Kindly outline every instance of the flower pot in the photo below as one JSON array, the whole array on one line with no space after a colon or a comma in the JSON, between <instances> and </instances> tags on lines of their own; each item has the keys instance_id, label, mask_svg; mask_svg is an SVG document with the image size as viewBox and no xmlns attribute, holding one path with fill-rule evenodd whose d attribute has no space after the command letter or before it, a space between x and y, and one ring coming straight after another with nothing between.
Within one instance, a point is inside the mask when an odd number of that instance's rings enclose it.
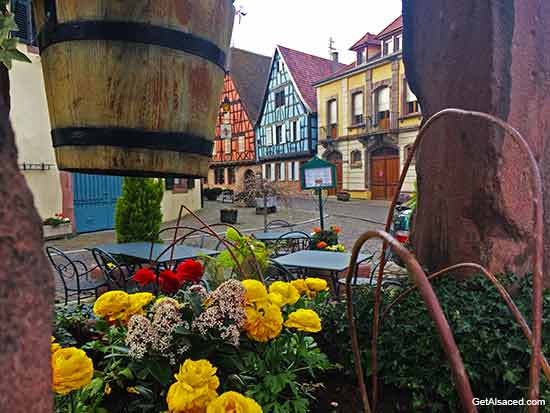
<instances>
[{"instance_id":1,"label":"flower pot","mask_svg":"<svg viewBox=\"0 0 550 413\"><path fill-rule=\"evenodd\" d=\"M207 176L212 147L235 11L232 0L173 0L155 1L143 0L121 1L34 0L32 4L40 41L41 60L52 128L52 137L58 168L64 170L130 176Z\"/></svg>"},{"instance_id":2,"label":"flower pot","mask_svg":"<svg viewBox=\"0 0 550 413\"><path fill-rule=\"evenodd\" d=\"M70 222L68 223L64 223L57 225L43 225L43 235L45 240L64 238L72 234L72 226Z\"/></svg>"},{"instance_id":3,"label":"flower pot","mask_svg":"<svg viewBox=\"0 0 550 413\"><path fill-rule=\"evenodd\" d=\"M336 194L338 200L348 202L346 201L350 201L351 196L350 195L348 192L338 192L337 195Z\"/></svg>"},{"instance_id":4,"label":"flower pot","mask_svg":"<svg viewBox=\"0 0 550 413\"><path fill-rule=\"evenodd\" d=\"M256 204L256 210L257 214L259 214L263 213L265 207L266 209L267 207L268 213L272 213L276 212L278 205L278 200L276 196L270 196L265 198L263 197L257 197L255 198Z\"/></svg>"},{"instance_id":5,"label":"flower pot","mask_svg":"<svg viewBox=\"0 0 550 413\"><path fill-rule=\"evenodd\" d=\"M232 224L236 224L237 222L238 214L238 210L234 209L224 209L220 210L220 222L225 223Z\"/></svg>"}]
</instances>

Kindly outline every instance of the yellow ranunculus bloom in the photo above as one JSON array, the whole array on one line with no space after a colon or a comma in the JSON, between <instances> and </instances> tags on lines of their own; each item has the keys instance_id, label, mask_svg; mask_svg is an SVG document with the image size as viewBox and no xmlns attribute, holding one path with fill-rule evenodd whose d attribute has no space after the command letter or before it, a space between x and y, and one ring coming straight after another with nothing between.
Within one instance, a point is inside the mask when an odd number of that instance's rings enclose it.
<instances>
[{"instance_id":1,"label":"yellow ranunculus bloom","mask_svg":"<svg viewBox=\"0 0 550 413\"><path fill-rule=\"evenodd\" d=\"M114 321L123 318L126 310L129 306L129 296L126 292L117 290L107 292L101 295L96 301L93 308L94 313L99 317L108 319L110 321Z\"/></svg>"},{"instance_id":2,"label":"yellow ranunculus bloom","mask_svg":"<svg viewBox=\"0 0 550 413\"><path fill-rule=\"evenodd\" d=\"M301 294L306 294L310 291L309 290L306 283L304 279L298 279L291 281L291 285L296 288L297 291Z\"/></svg>"},{"instance_id":3,"label":"yellow ranunculus bloom","mask_svg":"<svg viewBox=\"0 0 550 413\"><path fill-rule=\"evenodd\" d=\"M132 387L127 387L126 389L127 393L134 394L140 394L138 390L135 387L131 386Z\"/></svg>"},{"instance_id":4,"label":"yellow ranunculus bloom","mask_svg":"<svg viewBox=\"0 0 550 413\"><path fill-rule=\"evenodd\" d=\"M88 357L84 351L73 347L71 347L57 350L52 356L51 362L53 378L53 388L54 392L63 395L67 394L73 390L79 389L91 382L94 371L92 360Z\"/></svg>"},{"instance_id":5,"label":"yellow ranunculus bloom","mask_svg":"<svg viewBox=\"0 0 550 413\"><path fill-rule=\"evenodd\" d=\"M104 394L108 395L111 394L112 390L112 389L109 383L106 383L104 389Z\"/></svg>"},{"instance_id":6,"label":"yellow ranunculus bloom","mask_svg":"<svg viewBox=\"0 0 550 413\"><path fill-rule=\"evenodd\" d=\"M262 413L263 411L261 407L253 399L245 397L239 393L233 391L229 391L224 393L208 405L206 413Z\"/></svg>"},{"instance_id":7,"label":"yellow ranunculus bloom","mask_svg":"<svg viewBox=\"0 0 550 413\"><path fill-rule=\"evenodd\" d=\"M144 314L143 308L152 301L154 297L152 293L146 292L142 292L140 293L136 293L129 295L129 299L128 301L129 305L127 309L126 309L122 318L123 321L128 321L133 315L140 314Z\"/></svg>"},{"instance_id":8,"label":"yellow ranunculus bloom","mask_svg":"<svg viewBox=\"0 0 550 413\"><path fill-rule=\"evenodd\" d=\"M289 283L281 281L276 281L270 285L269 290L269 297L272 303L282 306L289 304L289 305L293 305L298 301L300 297L300 293L294 286Z\"/></svg>"},{"instance_id":9,"label":"yellow ranunculus bloom","mask_svg":"<svg viewBox=\"0 0 550 413\"><path fill-rule=\"evenodd\" d=\"M268 293L266 288L263 283L257 280L248 279L241 282L246 290L245 297L247 303L251 304L268 300Z\"/></svg>"},{"instance_id":10,"label":"yellow ranunculus bloom","mask_svg":"<svg viewBox=\"0 0 550 413\"><path fill-rule=\"evenodd\" d=\"M62 347L60 344L56 343L54 343L55 339L55 337L51 336L50 343L51 341L51 354L52 354L61 349Z\"/></svg>"},{"instance_id":11,"label":"yellow ranunculus bloom","mask_svg":"<svg viewBox=\"0 0 550 413\"><path fill-rule=\"evenodd\" d=\"M321 321L318 315L315 311L308 309L300 309L290 314L288 319L285 323L285 326L291 328L295 328L300 331L310 332L315 333L321 331Z\"/></svg>"},{"instance_id":12,"label":"yellow ranunculus bloom","mask_svg":"<svg viewBox=\"0 0 550 413\"><path fill-rule=\"evenodd\" d=\"M306 284L308 289L315 292L318 292L327 290L328 286L326 280L319 278L306 278L305 281Z\"/></svg>"},{"instance_id":13,"label":"yellow ranunculus bloom","mask_svg":"<svg viewBox=\"0 0 550 413\"><path fill-rule=\"evenodd\" d=\"M217 398L216 390L219 386L219 380L216 374L217 369L207 360L201 360L195 361L187 359L181 366L178 374L175 375L176 381L169 389L167 396L168 409L172 413L204 413L208 404L213 400Z\"/></svg>"},{"instance_id":14,"label":"yellow ranunculus bloom","mask_svg":"<svg viewBox=\"0 0 550 413\"><path fill-rule=\"evenodd\" d=\"M283 319L280 307L266 301L261 303L257 303L255 307L248 306L245 309L247 319L244 327L247 334L250 339L260 342L266 342L278 336L282 329Z\"/></svg>"}]
</instances>

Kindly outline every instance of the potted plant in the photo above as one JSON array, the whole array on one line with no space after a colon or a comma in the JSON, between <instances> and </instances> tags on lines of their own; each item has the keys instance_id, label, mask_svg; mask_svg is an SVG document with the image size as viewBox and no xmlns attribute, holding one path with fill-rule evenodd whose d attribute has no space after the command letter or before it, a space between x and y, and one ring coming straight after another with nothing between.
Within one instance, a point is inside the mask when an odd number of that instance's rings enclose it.
<instances>
[{"instance_id":1,"label":"potted plant","mask_svg":"<svg viewBox=\"0 0 550 413\"><path fill-rule=\"evenodd\" d=\"M336 252L345 252L345 247L339 243L339 234L341 231L340 227L335 225L331 225L328 229L321 230L321 228L319 227L314 228L313 233L311 235L311 240L310 249L315 250L329 251Z\"/></svg>"},{"instance_id":2,"label":"potted plant","mask_svg":"<svg viewBox=\"0 0 550 413\"><path fill-rule=\"evenodd\" d=\"M269 186L265 183L263 190L256 191L255 198L257 213L263 213L264 208L267 208L267 213L272 213L276 212L278 205L278 198L279 192L275 186Z\"/></svg>"},{"instance_id":3,"label":"potted plant","mask_svg":"<svg viewBox=\"0 0 550 413\"><path fill-rule=\"evenodd\" d=\"M237 222L238 214L238 210L237 209L229 208L224 208L220 210L220 222L225 223L232 224L236 224Z\"/></svg>"},{"instance_id":4,"label":"potted plant","mask_svg":"<svg viewBox=\"0 0 550 413\"><path fill-rule=\"evenodd\" d=\"M350 196L351 197L349 192L338 192L336 195L337 199L341 201L345 201L346 202L350 200Z\"/></svg>"},{"instance_id":5,"label":"potted plant","mask_svg":"<svg viewBox=\"0 0 550 413\"><path fill-rule=\"evenodd\" d=\"M72 234L72 227L70 218L64 216L60 212L52 217L46 218L43 222L43 233L46 240L66 237L68 235Z\"/></svg>"},{"instance_id":6,"label":"potted plant","mask_svg":"<svg viewBox=\"0 0 550 413\"><path fill-rule=\"evenodd\" d=\"M204 195L208 201L216 201L220 194L222 193L222 189L220 188L205 188L203 191Z\"/></svg>"}]
</instances>

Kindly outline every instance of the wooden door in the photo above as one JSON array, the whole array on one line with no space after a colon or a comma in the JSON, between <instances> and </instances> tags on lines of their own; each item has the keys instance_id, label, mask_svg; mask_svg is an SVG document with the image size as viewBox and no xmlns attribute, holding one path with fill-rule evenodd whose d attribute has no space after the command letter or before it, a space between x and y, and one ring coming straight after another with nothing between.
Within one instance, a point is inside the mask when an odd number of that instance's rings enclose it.
<instances>
[{"instance_id":1,"label":"wooden door","mask_svg":"<svg viewBox=\"0 0 550 413\"><path fill-rule=\"evenodd\" d=\"M378 156L373 156L371 160L371 183L372 199L380 199L391 200L397 191L399 179L399 159L398 155L380 155Z\"/></svg>"}]
</instances>

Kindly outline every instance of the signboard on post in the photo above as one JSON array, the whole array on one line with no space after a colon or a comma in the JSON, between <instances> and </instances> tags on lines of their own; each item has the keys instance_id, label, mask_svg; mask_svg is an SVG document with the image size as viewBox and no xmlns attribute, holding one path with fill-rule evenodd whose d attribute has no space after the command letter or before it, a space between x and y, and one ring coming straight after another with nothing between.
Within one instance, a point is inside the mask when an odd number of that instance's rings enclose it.
<instances>
[{"instance_id":1,"label":"signboard on post","mask_svg":"<svg viewBox=\"0 0 550 413\"><path fill-rule=\"evenodd\" d=\"M323 190L336 188L336 166L333 164L317 157L315 157L310 161L302 165L300 169L300 174L301 188L305 190L312 189L317 191L319 198L320 226L322 231L324 228L324 218L322 196Z\"/></svg>"},{"instance_id":2,"label":"signboard on post","mask_svg":"<svg viewBox=\"0 0 550 413\"><path fill-rule=\"evenodd\" d=\"M331 189L336 188L336 166L333 164L317 157L301 166L301 185L302 189Z\"/></svg>"}]
</instances>

